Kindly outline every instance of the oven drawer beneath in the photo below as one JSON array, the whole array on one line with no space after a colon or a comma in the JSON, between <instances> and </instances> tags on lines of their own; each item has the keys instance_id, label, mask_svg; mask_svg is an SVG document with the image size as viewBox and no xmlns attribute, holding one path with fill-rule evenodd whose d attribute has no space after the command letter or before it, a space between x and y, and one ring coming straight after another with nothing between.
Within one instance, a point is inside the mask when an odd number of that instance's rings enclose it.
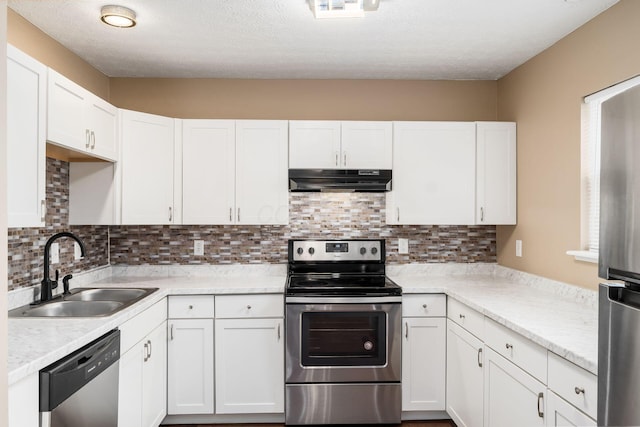
<instances>
[{"instance_id":1,"label":"oven drawer beneath","mask_svg":"<svg viewBox=\"0 0 640 427\"><path fill-rule=\"evenodd\" d=\"M399 424L401 420L401 383L360 383L356 384L286 384L286 425L331 424Z\"/></svg>"}]
</instances>

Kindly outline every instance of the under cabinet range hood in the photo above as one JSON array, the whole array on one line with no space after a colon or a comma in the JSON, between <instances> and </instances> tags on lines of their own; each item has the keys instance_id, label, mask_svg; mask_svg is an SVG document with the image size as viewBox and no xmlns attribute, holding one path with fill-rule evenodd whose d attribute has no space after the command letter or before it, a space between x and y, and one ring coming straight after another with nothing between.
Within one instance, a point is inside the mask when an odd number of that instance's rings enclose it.
<instances>
[{"instance_id":1,"label":"under cabinet range hood","mask_svg":"<svg viewBox=\"0 0 640 427\"><path fill-rule=\"evenodd\" d=\"M328 169L289 169L289 190L293 192L385 192L391 190L392 170L383 170Z\"/></svg>"}]
</instances>

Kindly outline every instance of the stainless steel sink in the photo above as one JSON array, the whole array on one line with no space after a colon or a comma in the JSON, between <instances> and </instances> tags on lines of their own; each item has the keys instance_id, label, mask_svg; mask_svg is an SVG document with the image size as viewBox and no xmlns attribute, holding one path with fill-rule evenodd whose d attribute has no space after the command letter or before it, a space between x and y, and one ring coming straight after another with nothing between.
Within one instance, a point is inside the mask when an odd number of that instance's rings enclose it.
<instances>
[{"instance_id":1,"label":"stainless steel sink","mask_svg":"<svg viewBox=\"0 0 640 427\"><path fill-rule=\"evenodd\" d=\"M9 311L9 317L100 317L109 316L131 305L159 289L157 288L77 288L72 290L72 294L38 305L28 305Z\"/></svg>"},{"instance_id":2,"label":"stainless steel sink","mask_svg":"<svg viewBox=\"0 0 640 427\"><path fill-rule=\"evenodd\" d=\"M150 289L132 288L104 288L86 289L80 288L77 292L73 292L72 295L65 297L65 301L111 301L126 302L137 299L150 293Z\"/></svg>"}]
</instances>

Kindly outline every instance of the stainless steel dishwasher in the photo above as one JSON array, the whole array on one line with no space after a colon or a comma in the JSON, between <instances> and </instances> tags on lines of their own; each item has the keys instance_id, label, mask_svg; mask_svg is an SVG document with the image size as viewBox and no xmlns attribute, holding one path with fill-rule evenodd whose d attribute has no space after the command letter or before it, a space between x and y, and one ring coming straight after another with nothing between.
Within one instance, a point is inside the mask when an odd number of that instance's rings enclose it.
<instances>
[{"instance_id":1,"label":"stainless steel dishwasher","mask_svg":"<svg viewBox=\"0 0 640 427\"><path fill-rule=\"evenodd\" d=\"M118 417L118 388L120 345L120 330L114 330L40 371L40 407L41 427L117 427Z\"/></svg>"}]
</instances>

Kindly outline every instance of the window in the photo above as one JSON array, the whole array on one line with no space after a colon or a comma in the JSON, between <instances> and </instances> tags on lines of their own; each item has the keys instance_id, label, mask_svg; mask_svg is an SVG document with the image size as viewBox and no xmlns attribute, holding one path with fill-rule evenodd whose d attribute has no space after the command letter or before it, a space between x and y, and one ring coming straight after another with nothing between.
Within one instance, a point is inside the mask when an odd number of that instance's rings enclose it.
<instances>
[{"instance_id":1,"label":"window","mask_svg":"<svg viewBox=\"0 0 640 427\"><path fill-rule=\"evenodd\" d=\"M581 190L582 198L581 212L582 220L582 246L581 250L567 252L579 261L597 262L599 245L600 165L601 106L603 102L614 96L640 84L640 76L638 76L585 97L581 112L581 138L582 142L581 149L582 156L581 179L582 186Z\"/></svg>"}]
</instances>

